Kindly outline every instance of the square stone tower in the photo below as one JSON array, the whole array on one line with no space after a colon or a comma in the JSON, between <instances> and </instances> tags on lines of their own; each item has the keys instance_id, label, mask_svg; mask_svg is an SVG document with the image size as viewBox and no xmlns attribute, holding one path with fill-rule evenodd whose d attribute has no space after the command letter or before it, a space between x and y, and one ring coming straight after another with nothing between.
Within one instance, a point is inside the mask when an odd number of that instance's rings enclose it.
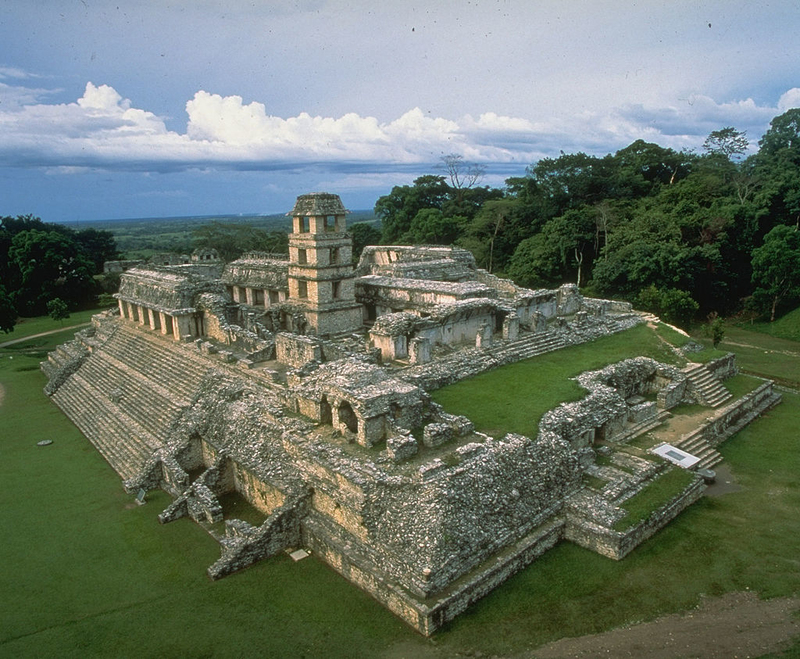
<instances>
[{"instance_id":1,"label":"square stone tower","mask_svg":"<svg viewBox=\"0 0 800 659\"><path fill-rule=\"evenodd\" d=\"M358 330L363 325L361 305L356 302L354 288L354 270L352 262L352 240L346 232L345 216L347 212L338 195L318 192L299 196L292 212L293 222L292 232L289 236L290 262L288 272L289 300L303 308L310 332L320 336L326 336Z\"/></svg>"}]
</instances>

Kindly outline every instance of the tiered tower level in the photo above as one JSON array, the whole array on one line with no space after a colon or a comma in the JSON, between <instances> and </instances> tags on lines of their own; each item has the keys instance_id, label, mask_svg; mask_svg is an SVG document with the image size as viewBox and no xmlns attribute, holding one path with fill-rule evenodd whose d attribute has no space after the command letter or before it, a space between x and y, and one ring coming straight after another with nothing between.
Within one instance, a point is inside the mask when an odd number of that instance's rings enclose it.
<instances>
[{"instance_id":1,"label":"tiered tower level","mask_svg":"<svg viewBox=\"0 0 800 659\"><path fill-rule=\"evenodd\" d=\"M327 336L356 331L362 326L362 306L356 302L352 258L352 240L346 232L346 211L338 195L318 192L299 196L291 215L293 219L292 232L289 237L290 260L288 274L289 299L303 309L311 333L321 336Z\"/></svg>"}]
</instances>

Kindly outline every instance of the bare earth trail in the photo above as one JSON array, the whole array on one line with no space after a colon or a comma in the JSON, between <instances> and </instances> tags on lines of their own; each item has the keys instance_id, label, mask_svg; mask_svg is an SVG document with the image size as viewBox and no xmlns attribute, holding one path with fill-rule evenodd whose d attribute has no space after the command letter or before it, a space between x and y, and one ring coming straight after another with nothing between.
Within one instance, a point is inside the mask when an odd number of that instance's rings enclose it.
<instances>
[{"instance_id":1,"label":"bare earth trail","mask_svg":"<svg viewBox=\"0 0 800 659\"><path fill-rule=\"evenodd\" d=\"M521 656L539 659L565 659L569 658L592 659L599 657L647 657L651 659L677 659L696 658L709 659L739 657L758 657L785 649L800 632L800 598L779 598L761 601L753 592L739 592L703 600L697 608L686 613L664 616L653 621L610 631L605 633L561 640L540 647L531 654Z\"/></svg>"},{"instance_id":2,"label":"bare earth trail","mask_svg":"<svg viewBox=\"0 0 800 659\"><path fill-rule=\"evenodd\" d=\"M800 351L784 350L766 349L762 347L750 344L724 340L725 345L754 349L771 354L777 354L795 357L800 357Z\"/></svg>"},{"instance_id":3,"label":"bare earth trail","mask_svg":"<svg viewBox=\"0 0 800 659\"><path fill-rule=\"evenodd\" d=\"M78 329L91 325L87 322L44 332L0 343L0 348L8 347L9 346L33 339L58 333L74 329Z\"/></svg>"}]
</instances>

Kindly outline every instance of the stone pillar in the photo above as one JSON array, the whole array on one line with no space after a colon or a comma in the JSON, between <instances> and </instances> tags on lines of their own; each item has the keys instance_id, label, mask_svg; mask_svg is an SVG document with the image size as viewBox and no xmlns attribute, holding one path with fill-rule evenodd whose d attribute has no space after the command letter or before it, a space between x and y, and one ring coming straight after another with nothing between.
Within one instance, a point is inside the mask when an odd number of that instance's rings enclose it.
<instances>
[{"instance_id":1,"label":"stone pillar","mask_svg":"<svg viewBox=\"0 0 800 659\"><path fill-rule=\"evenodd\" d=\"M180 340L180 328L178 318L174 316L170 316L172 324L172 333L175 340Z\"/></svg>"},{"instance_id":2,"label":"stone pillar","mask_svg":"<svg viewBox=\"0 0 800 659\"><path fill-rule=\"evenodd\" d=\"M137 312L138 310L138 321L140 326L144 326L147 321L146 319L147 313L146 315L146 310L142 305L137 305L138 307Z\"/></svg>"},{"instance_id":3,"label":"stone pillar","mask_svg":"<svg viewBox=\"0 0 800 659\"><path fill-rule=\"evenodd\" d=\"M546 331L547 327L547 320L544 314L536 310L533 315L531 321L531 327L534 332L541 332Z\"/></svg>"},{"instance_id":4,"label":"stone pillar","mask_svg":"<svg viewBox=\"0 0 800 659\"><path fill-rule=\"evenodd\" d=\"M163 312L159 310L159 321L161 332L164 336L169 333L169 328L168 323L171 323L171 319Z\"/></svg>"},{"instance_id":5,"label":"stone pillar","mask_svg":"<svg viewBox=\"0 0 800 659\"><path fill-rule=\"evenodd\" d=\"M126 318L124 303L122 300L118 300L118 304L121 318Z\"/></svg>"},{"instance_id":6,"label":"stone pillar","mask_svg":"<svg viewBox=\"0 0 800 659\"><path fill-rule=\"evenodd\" d=\"M503 339L511 341L517 340L520 322L519 317L516 313L511 313L504 318L502 331Z\"/></svg>"},{"instance_id":7,"label":"stone pillar","mask_svg":"<svg viewBox=\"0 0 800 659\"><path fill-rule=\"evenodd\" d=\"M149 326L151 330L155 330L159 328L158 317L158 312L152 309L153 308L148 308L147 311L148 316Z\"/></svg>"},{"instance_id":8,"label":"stone pillar","mask_svg":"<svg viewBox=\"0 0 800 659\"><path fill-rule=\"evenodd\" d=\"M413 337L409 343L409 361L413 364L423 364L431 362L431 343L429 339L422 337Z\"/></svg>"},{"instance_id":9,"label":"stone pillar","mask_svg":"<svg viewBox=\"0 0 800 659\"><path fill-rule=\"evenodd\" d=\"M194 336L192 329L193 319L192 315L182 315L176 317L178 330L176 336L181 339Z\"/></svg>"},{"instance_id":10,"label":"stone pillar","mask_svg":"<svg viewBox=\"0 0 800 659\"><path fill-rule=\"evenodd\" d=\"M254 300L253 289L249 287L245 287L245 299L246 303L250 306L254 306Z\"/></svg>"},{"instance_id":11,"label":"stone pillar","mask_svg":"<svg viewBox=\"0 0 800 659\"><path fill-rule=\"evenodd\" d=\"M476 348L487 348L491 346L492 342L492 330L491 325L485 321L481 323L480 328L476 336Z\"/></svg>"},{"instance_id":12,"label":"stone pillar","mask_svg":"<svg viewBox=\"0 0 800 659\"><path fill-rule=\"evenodd\" d=\"M133 305L129 302L125 302L125 307L127 311L126 317L131 321L135 321L136 320L135 311Z\"/></svg>"}]
</instances>

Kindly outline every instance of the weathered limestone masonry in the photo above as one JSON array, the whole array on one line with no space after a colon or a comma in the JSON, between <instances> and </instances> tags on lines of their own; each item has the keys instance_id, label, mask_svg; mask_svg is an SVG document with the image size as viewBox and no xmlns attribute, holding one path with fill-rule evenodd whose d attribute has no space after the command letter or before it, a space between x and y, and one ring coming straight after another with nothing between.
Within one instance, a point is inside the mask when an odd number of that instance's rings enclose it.
<instances>
[{"instance_id":1,"label":"weathered limestone masonry","mask_svg":"<svg viewBox=\"0 0 800 659\"><path fill-rule=\"evenodd\" d=\"M214 580L284 550L305 547L426 636L564 538L619 560L703 493L704 485L699 476L644 520L620 530L627 517L625 502L677 467L628 444L628 440L660 424L680 402L716 402L720 378L736 373L732 358L699 369L679 369L644 358L628 360L577 378L588 393L581 401L562 405L545 415L534 438L511 434L493 437L476 431L469 418L450 414L432 401L428 391L482 371L633 327L642 318L624 303L584 298L574 286L532 292L478 269L469 251L445 247L368 247L354 270L344 220L346 212L337 195L315 193L299 197L294 209L289 261L255 252L222 267L209 252L181 265L135 267L122 274L118 310L95 316L92 328L55 350L41 366L50 379L46 391L121 476L128 493L161 488L174 498L158 518L163 524L186 515L208 530L221 544L221 556L207 571ZM697 436L684 437L686 451L702 444L707 459L716 444L779 400L768 382L749 395L718 410Z\"/></svg>"}]
</instances>

